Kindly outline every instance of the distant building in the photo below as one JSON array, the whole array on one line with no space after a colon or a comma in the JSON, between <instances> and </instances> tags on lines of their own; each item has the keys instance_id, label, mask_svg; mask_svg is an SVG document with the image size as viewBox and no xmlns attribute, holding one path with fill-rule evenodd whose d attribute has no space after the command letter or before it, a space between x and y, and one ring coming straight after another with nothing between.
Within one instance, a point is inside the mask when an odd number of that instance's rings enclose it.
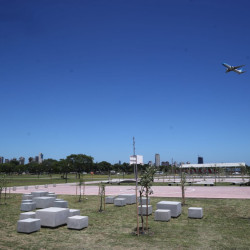
<instances>
[{"instance_id":1,"label":"distant building","mask_svg":"<svg viewBox=\"0 0 250 250\"><path fill-rule=\"evenodd\" d=\"M203 164L203 157L199 156L198 157L198 164Z\"/></svg>"},{"instance_id":2,"label":"distant building","mask_svg":"<svg viewBox=\"0 0 250 250\"><path fill-rule=\"evenodd\" d=\"M39 156L35 156L34 161L37 163L39 163Z\"/></svg>"},{"instance_id":3,"label":"distant building","mask_svg":"<svg viewBox=\"0 0 250 250\"><path fill-rule=\"evenodd\" d=\"M163 162L165 161L161 162L161 165L164 166L170 166L170 163L167 161Z\"/></svg>"},{"instance_id":4,"label":"distant building","mask_svg":"<svg viewBox=\"0 0 250 250\"><path fill-rule=\"evenodd\" d=\"M155 154L155 166L158 167L160 166L160 154Z\"/></svg>"},{"instance_id":5,"label":"distant building","mask_svg":"<svg viewBox=\"0 0 250 250\"><path fill-rule=\"evenodd\" d=\"M25 163L25 158L23 157L19 157L19 165L24 165Z\"/></svg>"},{"instance_id":6,"label":"distant building","mask_svg":"<svg viewBox=\"0 0 250 250\"><path fill-rule=\"evenodd\" d=\"M144 164L143 161L143 156L141 155L133 155L131 156L130 157L130 165L137 164L135 163L143 165Z\"/></svg>"},{"instance_id":7,"label":"distant building","mask_svg":"<svg viewBox=\"0 0 250 250\"><path fill-rule=\"evenodd\" d=\"M0 164L3 164L4 162L4 157L0 157Z\"/></svg>"},{"instance_id":8,"label":"distant building","mask_svg":"<svg viewBox=\"0 0 250 250\"><path fill-rule=\"evenodd\" d=\"M9 163L9 159L5 159L5 163Z\"/></svg>"},{"instance_id":9,"label":"distant building","mask_svg":"<svg viewBox=\"0 0 250 250\"><path fill-rule=\"evenodd\" d=\"M224 169L226 173L227 172L229 173L240 172L244 167L245 169L246 165L244 162L240 162L238 163L215 163L197 164L184 164L183 163L182 168L185 169L193 170L194 173L200 173L204 172L213 173L217 170L220 169Z\"/></svg>"},{"instance_id":10,"label":"distant building","mask_svg":"<svg viewBox=\"0 0 250 250\"><path fill-rule=\"evenodd\" d=\"M38 162L40 165L43 161L43 154L41 153L40 152L38 158Z\"/></svg>"},{"instance_id":11,"label":"distant building","mask_svg":"<svg viewBox=\"0 0 250 250\"><path fill-rule=\"evenodd\" d=\"M153 166L153 162L151 161L149 161L148 164L149 166Z\"/></svg>"}]
</instances>

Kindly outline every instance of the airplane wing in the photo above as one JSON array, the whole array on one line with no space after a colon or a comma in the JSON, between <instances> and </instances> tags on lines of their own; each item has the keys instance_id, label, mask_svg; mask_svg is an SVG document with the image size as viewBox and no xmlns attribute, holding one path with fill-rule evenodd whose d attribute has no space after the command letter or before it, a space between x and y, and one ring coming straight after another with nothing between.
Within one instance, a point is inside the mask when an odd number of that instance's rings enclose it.
<instances>
[{"instance_id":1,"label":"airplane wing","mask_svg":"<svg viewBox=\"0 0 250 250\"><path fill-rule=\"evenodd\" d=\"M241 65L239 66L234 66L234 69L237 69L242 67L246 65Z\"/></svg>"}]
</instances>

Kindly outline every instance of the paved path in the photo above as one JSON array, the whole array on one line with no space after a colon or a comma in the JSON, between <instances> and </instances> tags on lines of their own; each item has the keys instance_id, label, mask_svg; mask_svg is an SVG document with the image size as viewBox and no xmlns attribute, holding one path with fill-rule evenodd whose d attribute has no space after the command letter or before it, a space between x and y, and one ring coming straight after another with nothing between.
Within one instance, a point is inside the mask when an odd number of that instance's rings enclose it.
<instances>
[{"instance_id":1,"label":"paved path","mask_svg":"<svg viewBox=\"0 0 250 250\"><path fill-rule=\"evenodd\" d=\"M185 189L185 196L188 198L223 198L246 199L250 199L250 187L246 186L186 186ZM53 185L48 185L48 188L45 188L44 185L40 185L38 189L35 188L35 186L29 186L27 190L23 187L17 187L15 192L11 188L11 192L16 193L26 193L40 190L44 190L58 194L64 194L75 195L77 191L79 194L79 187L76 192L76 185L72 183L70 184L57 184L55 188ZM181 186L153 186L153 192L152 197L181 197ZM135 193L135 186L126 186L114 185L112 186L106 186L105 193L106 191L106 195L131 194ZM98 195L99 186L86 185L84 193L86 195Z\"/></svg>"}]
</instances>

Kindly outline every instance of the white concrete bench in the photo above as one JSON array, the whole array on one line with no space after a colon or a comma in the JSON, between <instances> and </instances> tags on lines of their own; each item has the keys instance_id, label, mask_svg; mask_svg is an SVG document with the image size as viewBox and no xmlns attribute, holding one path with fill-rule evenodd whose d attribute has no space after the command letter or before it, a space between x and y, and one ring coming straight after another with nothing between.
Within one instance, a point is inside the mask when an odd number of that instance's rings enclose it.
<instances>
[{"instance_id":1,"label":"white concrete bench","mask_svg":"<svg viewBox=\"0 0 250 250\"><path fill-rule=\"evenodd\" d=\"M64 200L55 200L53 204L54 207L67 208L68 208L68 202Z\"/></svg>"},{"instance_id":2,"label":"white concrete bench","mask_svg":"<svg viewBox=\"0 0 250 250\"><path fill-rule=\"evenodd\" d=\"M30 193L34 196L32 197L42 197L47 195L49 193L46 191L34 191Z\"/></svg>"},{"instance_id":3,"label":"white concrete bench","mask_svg":"<svg viewBox=\"0 0 250 250\"><path fill-rule=\"evenodd\" d=\"M157 209L164 209L171 210L171 217L177 217L181 214L182 210L181 202L169 201L161 201L157 203Z\"/></svg>"},{"instance_id":4,"label":"white concrete bench","mask_svg":"<svg viewBox=\"0 0 250 250\"><path fill-rule=\"evenodd\" d=\"M108 204L113 204L114 202L114 198L115 200L116 196L108 196L106 197L105 198L105 203Z\"/></svg>"},{"instance_id":5,"label":"white concrete bench","mask_svg":"<svg viewBox=\"0 0 250 250\"><path fill-rule=\"evenodd\" d=\"M126 198L117 198L115 199L114 200L114 205L117 206L125 206L126 204Z\"/></svg>"},{"instance_id":6,"label":"white concrete bench","mask_svg":"<svg viewBox=\"0 0 250 250\"><path fill-rule=\"evenodd\" d=\"M142 201L142 205L146 205L146 202L147 198L146 197L142 197ZM150 198L148 198L148 206L150 203ZM141 204L141 199L139 198L138 197L139 201L139 204Z\"/></svg>"},{"instance_id":7,"label":"white concrete bench","mask_svg":"<svg viewBox=\"0 0 250 250\"><path fill-rule=\"evenodd\" d=\"M169 221L171 218L171 210L165 209L157 209L155 212L155 220L158 221Z\"/></svg>"},{"instance_id":8,"label":"white concrete bench","mask_svg":"<svg viewBox=\"0 0 250 250\"><path fill-rule=\"evenodd\" d=\"M21 203L21 208L20 209L21 211L25 211L26 212L31 211L36 209L36 203L34 202L29 202L27 203Z\"/></svg>"},{"instance_id":9,"label":"white concrete bench","mask_svg":"<svg viewBox=\"0 0 250 250\"><path fill-rule=\"evenodd\" d=\"M40 230L41 226L41 222L40 219L28 218L27 219L19 220L18 219L17 226L17 232L24 233L30 233Z\"/></svg>"},{"instance_id":10,"label":"white concrete bench","mask_svg":"<svg viewBox=\"0 0 250 250\"><path fill-rule=\"evenodd\" d=\"M21 220L29 218L36 218L36 212L23 212L25 213L21 213L19 217L19 220Z\"/></svg>"},{"instance_id":11,"label":"white concrete bench","mask_svg":"<svg viewBox=\"0 0 250 250\"><path fill-rule=\"evenodd\" d=\"M21 203L29 203L34 201L32 200L28 199L26 200L22 200Z\"/></svg>"},{"instance_id":12,"label":"white concrete bench","mask_svg":"<svg viewBox=\"0 0 250 250\"><path fill-rule=\"evenodd\" d=\"M69 209L69 217L75 216L76 215L80 215L80 210L78 209Z\"/></svg>"},{"instance_id":13,"label":"white concrete bench","mask_svg":"<svg viewBox=\"0 0 250 250\"><path fill-rule=\"evenodd\" d=\"M36 211L36 218L40 219L41 221L41 226L52 227L58 227L58 226L66 224L68 216L69 216L69 209L67 208L51 207L49 208L41 209Z\"/></svg>"},{"instance_id":14,"label":"white concrete bench","mask_svg":"<svg viewBox=\"0 0 250 250\"><path fill-rule=\"evenodd\" d=\"M191 207L189 208L188 209L188 217L191 218L196 218L201 219L203 216L203 208L199 207Z\"/></svg>"},{"instance_id":15,"label":"white concrete bench","mask_svg":"<svg viewBox=\"0 0 250 250\"><path fill-rule=\"evenodd\" d=\"M135 204L136 202L136 195L134 194L121 194L116 198L125 198L126 200L126 204Z\"/></svg>"},{"instance_id":16,"label":"white concrete bench","mask_svg":"<svg viewBox=\"0 0 250 250\"><path fill-rule=\"evenodd\" d=\"M147 213L147 205L143 205L141 206L142 205L138 206L138 214L141 215L142 214L143 215L151 215L152 213L152 205L148 205L148 214Z\"/></svg>"},{"instance_id":17,"label":"white concrete bench","mask_svg":"<svg viewBox=\"0 0 250 250\"><path fill-rule=\"evenodd\" d=\"M72 229L76 229L78 230L88 227L88 216L81 216L78 215L74 216L68 217L67 222L67 228Z\"/></svg>"},{"instance_id":18,"label":"white concrete bench","mask_svg":"<svg viewBox=\"0 0 250 250\"><path fill-rule=\"evenodd\" d=\"M22 195L22 199L25 200L34 198L32 197L34 196L30 193L26 193Z\"/></svg>"},{"instance_id":19,"label":"white concrete bench","mask_svg":"<svg viewBox=\"0 0 250 250\"><path fill-rule=\"evenodd\" d=\"M33 201L36 202L36 208L45 208L52 207L54 204L55 199L54 197L50 197L44 196L46 197L35 197L34 196Z\"/></svg>"}]
</instances>

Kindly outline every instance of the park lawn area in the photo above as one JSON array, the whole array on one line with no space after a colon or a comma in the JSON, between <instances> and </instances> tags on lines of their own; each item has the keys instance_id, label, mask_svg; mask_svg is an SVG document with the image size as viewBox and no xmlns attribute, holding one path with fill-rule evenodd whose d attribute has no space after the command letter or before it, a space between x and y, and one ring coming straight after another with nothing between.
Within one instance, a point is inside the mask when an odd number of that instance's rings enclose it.
<instances>
[{"instance_id":1,"label":"park lawn area","mask_svg":"<svg viewBox=\"0 0 250 250\"><path fill-rule=\"evenodd\" d=\"M61 178L61 174L53 174L51 178L49 175L39 175L41 176L27 174L25 175L7 175L6 178L7 182L7 186L21 186L36 185L55 184L66 183L66 180ZM101 181L108 180L108 175L95 175L87 174L85 175L81 175L81 179L86 182L91 181ZM77 176L74 174L68 174L67 184L68 183L72 183L79 182L79 179L75 177ZM133 175L125 175L124 177L125 179L129 178L133 178ZM118 177L112 175L111 178L116 178ZM2 176L4 175L0 175L0 177ZM122 180L121 176L120 179Z\"/></svg>"},{"instance_id":2,"label":"park lawn area","mask_svg":"<svg viewBox=\"0 0 250 250\"><path fill-rule=\"evenodd\" d=\"M6 200L7 205L0 205L0 249L99 249L188 249L249 249L250 243L250 200L222 199L186 199L187 205L183 206L181 215L177 218L173 218L168 222L162 222L154 221L154 215L149 216L149 234L141 235L138 237L133 233L136 226L136 205L129 205L122 207L116 207L112 204L107 204L104 212L98 212L99 208L99 196L85 196L83 202L78 202L78 197L69 195L59 195L58 198L62 198L68 201L70 208L80 209L82 215L89 216L89 227L80 231L74 230L68 230L66 225L54 229L48 228L43 228L39 231L31 234L25 234L17 233L16 228L20 212L21 194L10 194L10 198ZM189 219L187 216L188 206L204 207L204 215L203 219ZM153 212L156 208L156 203L162 200L180 201L180 199L172 198L151 198L151 203L153 206Z\"/></svg>"}]
</instances>

